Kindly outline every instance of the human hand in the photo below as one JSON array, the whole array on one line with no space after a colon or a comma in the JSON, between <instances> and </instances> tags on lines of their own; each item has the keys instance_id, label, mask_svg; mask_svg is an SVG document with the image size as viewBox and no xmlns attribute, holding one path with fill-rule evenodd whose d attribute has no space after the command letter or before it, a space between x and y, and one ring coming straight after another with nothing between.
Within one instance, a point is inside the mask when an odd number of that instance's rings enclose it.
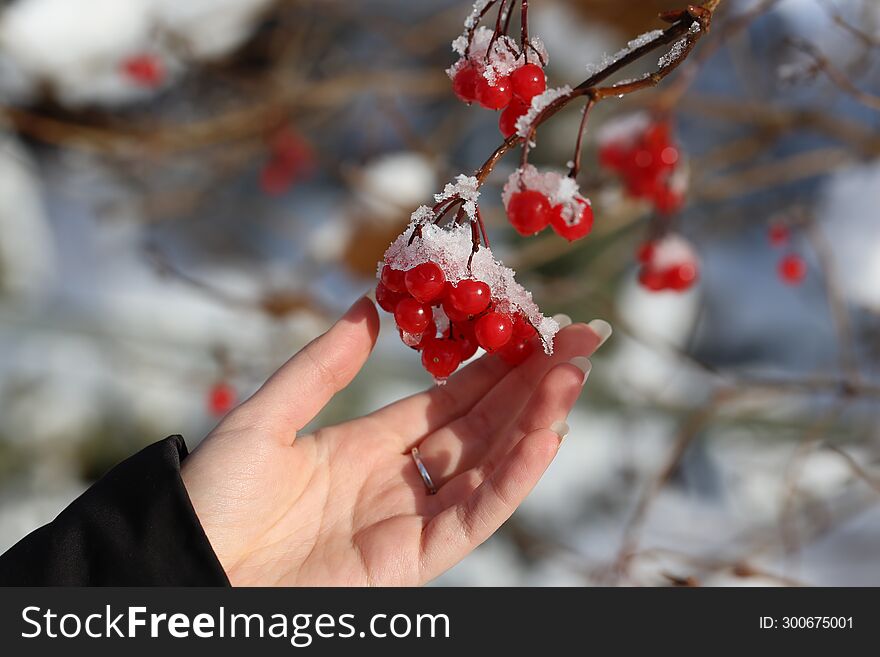
<instances>
[{"instance_id":1,"label":"human hand","mask_svg":"<svg viewBox=\"0 0 880 657\"><path fill-rule=\"evenodd\" d=\"M451 377L446 386L436 386L365 416L304 435L296 435L357 374L371 352L380 328L374 303L364 297L329 330L290 359L253 396L226 416L183 463L182 477L198 517L231 582L236 585L333 585L421 585L454 565L499 528L533 488L557 452L567 427L564 422L590 370L587 358L611 331L606 323L597 323L598 332L581 323L566 327L557 336L552 358L538 351L516 368L493 356L483 356ZM430 496L409 452L416 445L438 491Z\"/></svg>"}]
</instances>

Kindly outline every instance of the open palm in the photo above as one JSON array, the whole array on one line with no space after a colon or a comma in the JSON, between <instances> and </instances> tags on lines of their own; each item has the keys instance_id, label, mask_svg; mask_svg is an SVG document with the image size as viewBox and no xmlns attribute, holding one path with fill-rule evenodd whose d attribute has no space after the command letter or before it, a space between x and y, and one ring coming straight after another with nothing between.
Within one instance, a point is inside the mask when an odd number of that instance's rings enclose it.
<instances>
[{"instance_id":1,"label":"open palm","mask_svg":"<svg viewBox=\"0 0 880 657\"><path fill-rule=\"evenodd\" d=\"M374 345L380 324L372 301L362 298L337 324L298 353L271 377L257 393L227 416L184 462L181 472L195 510L233 585L419 585L437 576L482 543L506 520L534 486L558 450L563 431L555 423L565 420L579 393L590 365L586 359L600 343L600 336L583 324L570 326L559 333L553 357L537 353L515 368L498 358L485 355L450 378L448 384L406 398L366 416L305 435L296 435L324 405L358 373ZM439 492L429 495L409 452L417 445Z\"/></svg>"}]
</instances>

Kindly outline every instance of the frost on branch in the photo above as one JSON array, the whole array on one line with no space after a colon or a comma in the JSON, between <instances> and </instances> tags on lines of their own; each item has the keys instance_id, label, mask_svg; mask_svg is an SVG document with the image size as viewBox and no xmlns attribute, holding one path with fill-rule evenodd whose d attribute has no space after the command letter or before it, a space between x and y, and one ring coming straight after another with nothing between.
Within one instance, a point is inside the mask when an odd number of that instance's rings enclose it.
<instances>
[{"instance_id":1,"label":"frost on branch","mask_svg":"<svg viewBox=\"0 0 880 657\"><path fill-rule=\"evenodd\" d=\"M463 206L464 211L468 218L472 221L476 219L476 203L480 195L479 188L479 182L476 177L459 174L456 178L454 183L447 183L444 188L443 192L434 195L435 200L438 204L455 198L460 198L464 201ZM416 213L423 212L423 208L427 206L422 206L413 214L412 219L416 219Z\"/></svg>"},{"instance_id":2,"label":"frost on branch","mask_svg":"<svg viewBox=\"0 0 880 657\"><path fill-rule=\"evenodd\" d=\"M664 34L663 30L658 30L647 32L642 34L628 42L626 46L611 56L605 55L600 62L591 64L587 66L587 75L590 77L610 66L632 53L633 51L646 45Z\"/></svg>"},{"instance_id":3,"label":"frost on branch","mask_svg":"<svg viewBox=\"0 0 880 657\"><path fill-rule=\"evenodd\" d=\"M572 91L570 86L566 85L560 87L548 89L542 93L533 98L527 112L520 117L516 122L516 130L518 135L524 138L528 137L533 123L540 113L549 105L558 98L569 95Z\"/></svg>"}]
</instances>

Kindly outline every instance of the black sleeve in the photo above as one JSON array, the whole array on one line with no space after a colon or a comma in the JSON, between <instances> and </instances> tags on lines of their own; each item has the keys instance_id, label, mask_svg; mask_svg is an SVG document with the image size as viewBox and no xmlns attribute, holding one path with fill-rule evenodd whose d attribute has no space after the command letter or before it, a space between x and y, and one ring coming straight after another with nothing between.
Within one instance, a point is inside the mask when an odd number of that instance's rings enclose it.
<instances>
[{"instance_id":1,"label":"black sleeve","mask_svg":"<svg viewBox=\"0 0 880 657\"><path fill-rule=\"evenodd\" d=\"M180 476L180 463L189 453L181 436L172 436L146 448L118 465L62 511L54 521L32 532L0 557L0 584L26 586L228 586L229 582L198 520Z\"/></svg>"}]
</instances>

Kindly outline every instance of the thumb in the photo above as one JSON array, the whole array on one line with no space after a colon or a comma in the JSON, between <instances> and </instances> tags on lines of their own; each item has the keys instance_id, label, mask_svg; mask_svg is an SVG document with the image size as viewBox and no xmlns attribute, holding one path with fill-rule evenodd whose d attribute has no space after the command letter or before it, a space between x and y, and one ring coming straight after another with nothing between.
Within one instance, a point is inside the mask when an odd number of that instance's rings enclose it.
<instances>
[{"instance_id":1,"label":"thumb","mask_svg":"<svg viewBox=\"0 0 880 657\"><path fill-rule=\"evenodd\" d=\"M290 430L289 440L323 408L335 394L347 386L360 370L370 354L379 333L379 319L374 303L366 296L359 300L326 332L308 344L277 370L245 404L249 411L256 411L272 424Z\"/></svg>"}]
</instances>

